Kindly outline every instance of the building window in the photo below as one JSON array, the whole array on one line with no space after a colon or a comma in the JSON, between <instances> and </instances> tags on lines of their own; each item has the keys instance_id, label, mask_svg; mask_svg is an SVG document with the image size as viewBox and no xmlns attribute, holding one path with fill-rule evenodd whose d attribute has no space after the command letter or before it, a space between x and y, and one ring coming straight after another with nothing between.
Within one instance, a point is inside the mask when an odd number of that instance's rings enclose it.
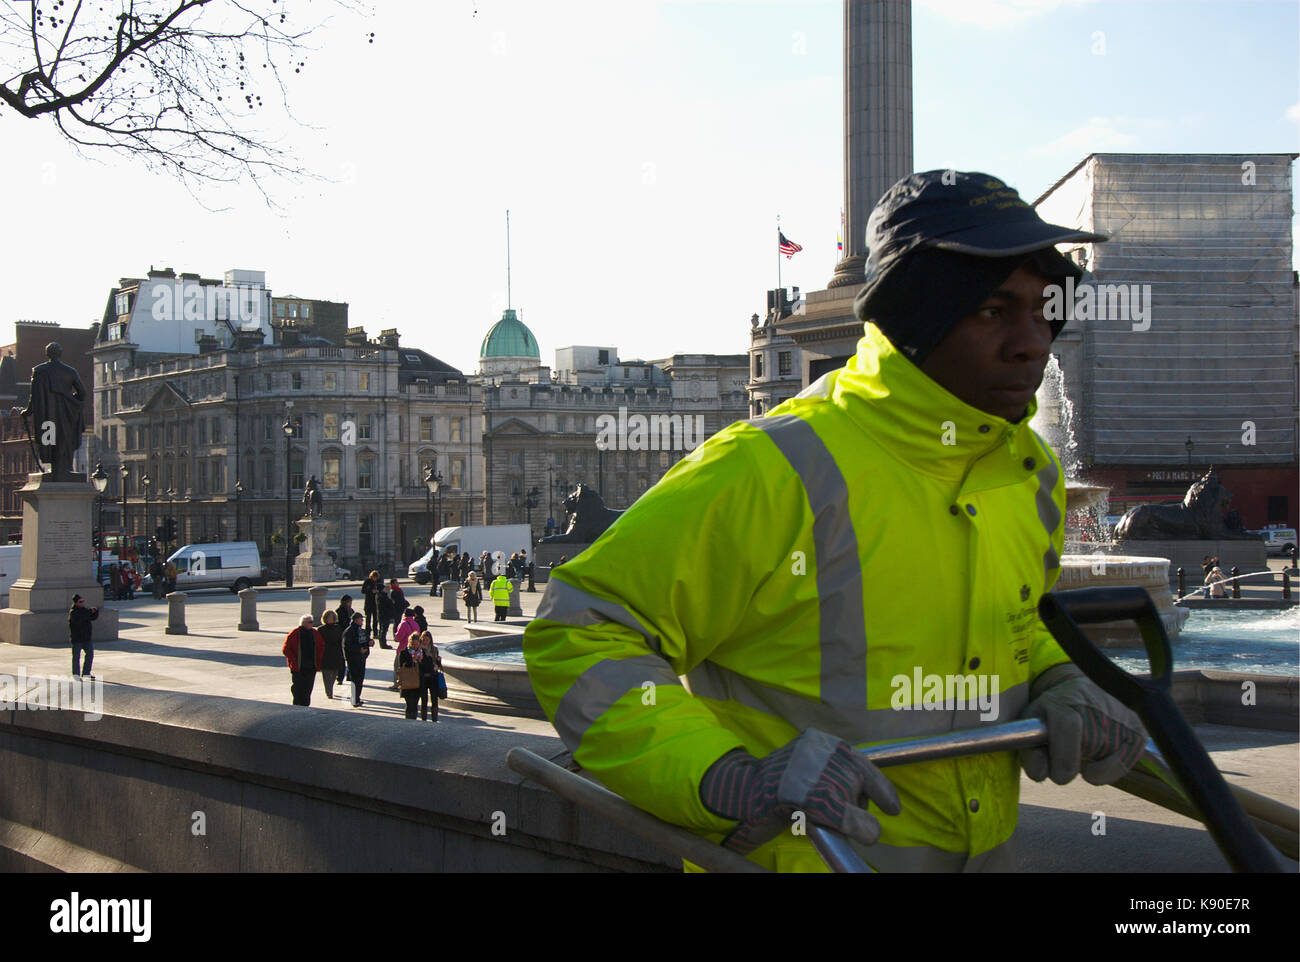
<instances>
[{"instance_id":1,"label":"building window","mask_svg":"<svg viewBox=\"0 0 1300 962\"><path fill-rule=\"evenodd\" d=\"M208 490L208 462L204 460L200 460L198 463L197 488L200 493L206 493Z\"/></svg>"},{"instance_id":2,"label":"building window","mask_svg":"<svg viewBox=\"0 0 1300 962\"><path fill-rule=\"evenodd\" d=\"M340 460L338 456L327 456L322 459L322 483L325 489L332 490L337 490L341 487L340 470Z\"/></svg>"},{"instance_id":3,"label":"building window","mask_svg":"<svg viewBox=\"0 0 1300 962\"><path fill-rule=\"evenodd\" d=\"M398 436L397 439L400 443L405 441L405 418L399 415L397 419Z\"/></svg>"},{"instance_id":4,"label":"building window","mask_svg":"<svg viewBox=\"0 0 1300 962\"><path fill-rule=\"evenodd\" d=\"M372 414L366 414L359 419L358 426L358 436L359 440L372 440Z\"/></svg>"},{"instance_id":5,"label":"building window","mask_svg":"<svg viewBox=\"0 0 1300 962\"><path fill-rule=\"evenodd\" d=\"M556 426L557 433L565 433L567 425L567 418L564 414L557 416L557 428Z\"/></svg>"},{"instance_id":6,"label":"building window","mask_svg":"<svg viewBox=\"0 0 1300 962\"><path fill-rule=\"evenodd\" d=\"M370 490L372 487L372 476L374 464L374 459L365 457L358 460L358 488L362 490Z\"/></svg>"},{"instance_id":7,"label":"building window","mask_svg":"<svg viewBox=\"0 0 1300 962\"><path fill-rule=\"evenodd\" d=\"M208 443L207 436L208 426L206 418L200 418L198 422L198 445L204 445Z\"/></svg>"},{"instance_id":8,"label":"building window","mask_svg":"<svg viewBox=\"0 0 1300 962\"><path fill-rule=\"evenodd\" d=\"M295 439L303 439L305 435L302 416L298 415L290 418L293 432L291 437Z\"/></svg>"},{"instance_id":9,"label":"building window","mask_svg":"<svg viewBox=\"0 0 1300 962\"><path fill-rule=\"evenodd\" d=\"M337 391L337 376L336 372L328 371L324 375L324 389L328 391Z\"/></svg>"},{"instance_id":10,"label":"building window","mask_svg":"<svg viewBox=\"0 0 1300 962\"><path fill-rule=\"evenodd\" d=\"M264 376L264 382L265 390L269 391L272 390L272 375L270 372L266 372Z\"/></svg>"},{"instance_id":11,"label":"building window","mask_svg":"<svg viewBox=\"0 0 1300 962\"><path fill-rule=\"evenodd\" d=\"M212 491L216 493L224 491L224 461L217 460L212 462L211 483L212 481Z\"/></svg>"},{"instance_id":12,"label":"building window","mask_svg":"<svg viewBox=\"0 0 1300 962\"><path fill-rule=\"evenodd\" d=\"M222 422L220 418L214 418L212 421L212 442L215 444L223 443L224 436L223 431Z\"/></svg>"},{"instance_id":13,"label":"building window","mask_svg":"<svg viewBox=\"0 0 1300 962\"><path fill-rule=\"evenodd\" d=\"M454 442L458 442L462 441L463 423L463 418L457 417L450 418L450 441Z\"/></svg>"},{"instance_id":14,"label":"building window","mask_svg":"<svg viewBox=\"0 0 1300 962\"><path fill-rule=\"evenodd\" d=\"M274 419L272 415L267 414L263 416L263 439L269 441L275 437L274 428Z\"/></svg>"},{"instance_id":15,"label":"building window","mask_svg":"<svg viewBox=\"0 0 1300 962\"><path fill-rule=\"evenodd\" d=\"M285 315L285 305L282 303L276 303L276 316L283 318Z\"/></svg>"},{"instance_id":16,"label":"building window","mask_svg":"<svg viewBox=\"0 0 1300 962\"><path fill-rule=\"evenodd\" d=\"M585 468L585 453L582 451L577 451L575 458L575 466L578 468Z\"/></svg>"},{"instance_id":17,"label":"building window","mask_svg":"<svg viewBox=\"0 0 1300 962\"><path fill-rule=\"evenodd\" d=\"M274 489L274 460L266 457L263 461L262 486L263 490L270 491Z\"/></svg>"},{"instance_id":18,"label":"building window","mask_svg":"<svg viewBox=\"0 0 1300 962\"><path fill-rule=\"evenodd\" d=\"M598 350L598 365L609 365L609 350Z\"/></svg>"},{"instance_id":19,"label":"building window","mask_svg":"<svg viewBox=\"0 0 1300 962\"><path fill-rule=\"evenodd\" d=\"M301 316L305 319L310 317L310 306L307 304L303 304L301 307Z\"/></svg>"},{"instance_id":20,"label":"building window","mask_svg":"<svg viewBox=\"0 0 1300 962\"><path fill-rule=\"evenodd\" d=\"M327 413L323 415L323 439L328 440L339 440L339 415L336 413Z\"/></svg>"},{"instance_id":21,"label":"building window","mask_svg":"<svg viewBox=\"0 0 1300 962\"><path fill-rule=\"evenodd\" d=\"M555 460L554 462L557 467L563 466L564 462L564 452L561 450L557 450L554 454Z\"/></svg>"},{"instance_id":22,"label":"building window","mask_svg":"<svg viewBox=\"0 0 1300 962\"><path fill-rule=\"evenodd\" d=\"M294 304L289 304L289 318L298 318L298 305Z\"/></svg>"},{"instance_id":23,"label":"building window","mask_svg":"<svg viewBox=\"0 0 1300 962\"><path fill-rule=\"evenodd\" d=\"M763 356L760 354L755 354L753 360L753 375L756 380L763 376Z\"/></svg>"},{"instance_id":24,"label":"building window","mask_svg":"<svg viewBox=\"0 0 1300 962\"><path fill-rule=\"evenodd\" d=\"M372 515L360 516L358 523L358 552L364 556L372 555L374 551L373 533L374 527L374 520Z\"/></svg>"},{"instance_id":25,"label":"building window","mask_svg":"<svg viewBox=\"0 0 1300 962\"><path fill-rule=\"evenodd\" d=\"M157 424L151 425L152 447L156 449L161 446L161 426Z\"/></svg>"},{"instance_id":26,"label":"building window","mask_svg":"<svg viewBox=\"0 0 1300 962\"><path fill-rule=\"evenodd\" d=\"M789 376L792 372L792 352L787 351L783 351L778 353L778 372L780 376Z\"/></svg>"},{"instance_id":27,"label":"building window","mask_svg":"<svg viewBox=\"0 0 1300 962\"><path fill-rule=\"evenodd\" d=\"M169 446L175 444L176 440L176 423L167 423L165 430L165 434L166 442ZM107 443L107 435L105 435L105 443Z\"/></svg>"},{"instance_id":28,"label":"building window","mask_svg":"<svg viewBox=\"0 0 1300 962\"><path fill-rule=\"evenodd\" d=\"M464 459L451 459L451 488L458 490L463 488L464 466Z\"/></svg>"},{"instance_id":29,"label":"building window","mask_svg":"<svg viewBox=\"0 0 1300 962\"><path fill-rule=\"evenodd\" d=\"M361 372L359 375L359 390L363 392L370 392L370 372Z\"/></svg>"},{"instance_id":30,"label":"building window","mask_svg":"<svg viewBox=\"0 0 1300 962\"><path fill-rule=\"evenodd\" d=\"M523 455L521 451L514 451L510 453L510 466L513 468L522 468L523 464Z\"/></svg>"},{"instance_id":31,"label":"building window","mask_svg":"<svg viewBox=\"0 0 1300 962\"><path fill-rule=\"evenodd\" d=\"M291 376L291 386L294 391L302 391L303 381L301 372L293 372Z\"/></svg>"},{"instance_id":32,"label":"building window","mask_svg":"<svg viewBox=\"0 0 1300 962\"><path fill-rule=\"evenodd\" d=\"M182 422L180 426L180 443L183 445L188 445L190 441L190 422Z\"/></svg>"},{"instance_id":33,"label":"building window","mask_svg":"<svg viewBox=\"0 0 1300 962\"><path fill-rule=\"evenodd\" d=\"M510 495L517 498L521 496L521 484L519 479L512 479L510 483Z\"/></svg>"},{"instance_id":34,"label":"building window","mask_svg":"<svg viewBox=\"0 0 1300 962\"><path fill-rule=\"evenodd\" d=\"M178 466L178 479L177 492L183 492L187 491L189 487L188 462L182 461Z\"/></svg>"},{"instance_id":35,"label":"building window","mask_svg":"<svg viewBox=\"0 0 1300 962\"><path fill-rule=\"evenodd\" d=\"M304 486L304 457L295 455L290 458L290 484L292 489L302 489Z\"/></svg>"},{"instance_id":36,"label":"building window","mask_svg":"<svg viewBox=\"0 0 1300 962\"><path fill-rule=\"evenodd\" d=\"M648 380L650 376L650 369L647 367L642 369L642 380Z\"/></svg>"},{"instance_id":37,"label":"building window","mask_svg":"<svg viewBox=\"0 0 1300 962\"><path fill-rule=\"evenodd\" d=\"M420 430L419 441L433 441L433 417L420 417Z\"/></svg>"}]
</instances>

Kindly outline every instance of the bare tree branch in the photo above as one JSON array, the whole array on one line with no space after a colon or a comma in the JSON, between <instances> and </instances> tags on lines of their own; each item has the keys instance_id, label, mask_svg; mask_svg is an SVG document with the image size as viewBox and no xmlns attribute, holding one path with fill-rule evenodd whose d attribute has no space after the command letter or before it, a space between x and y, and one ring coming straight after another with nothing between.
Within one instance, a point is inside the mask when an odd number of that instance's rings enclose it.
<instances>
[{"instance_id":1,"label":"bare tree branch","mask_svg":"<svg viewBox=\"0 0 1300 962\"><path fill-rule=\"evenodd\" d=\"M263 88L275 92L288 113L290 77L304 71L311 49L307 42L318 24L292 22L285 0L104 0L93 14L82 0L64 16L69 0L30 2L0 0L0 77L0 116L5 106L26 119L52 118L62 135L79 148L120 150L178 177L189 187L249 178L267 195L257 178L268 175L291 177L310 176L289 152L272 143L252 123L264 106ZM354 14L363 12L353 0L332 0L333 4Z\"/></svg>"}]
</instances>

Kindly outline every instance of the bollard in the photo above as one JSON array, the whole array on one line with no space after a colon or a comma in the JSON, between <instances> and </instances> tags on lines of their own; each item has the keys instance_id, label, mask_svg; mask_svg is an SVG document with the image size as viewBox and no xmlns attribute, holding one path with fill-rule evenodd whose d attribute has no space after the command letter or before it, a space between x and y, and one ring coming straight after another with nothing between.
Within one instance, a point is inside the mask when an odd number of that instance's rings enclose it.
<instances>
[{"instance_id":1,"label":"bollard","mask_svg":"<svg viewBox=\"0 0 1300 962\"><path fill-rule=\"evenodd\" d=\"M1282 596L1283 600L1290 600L1292 596L1291 591L1291 586L1290 573L1289 569L1283 569Z\"/></svg>"},{"instance_id":2,"label":"bollard","mask_svg":"<svg viewBox=\"0 0 1300 962\"><path fill-rule=\"evenodd\" d=\"M443 608L439 618L446 620L460 620L457 602L459 583L453 580L449 580L442 583L441 587L443 603Z\"/></svg>"},{"instance_id":3,"label":"bollard","mask_svg":"<svg viewBox=\"0 0 1300 962\"><path fill-rule=\"evenodd\" d=\"M1233 566L1230 571L1233 586L1232 597L1235 599L1240 599L1241 595L1240 590L1240 581L1238 580L1239 570L1238 566Z\"/></svg>"},{"instance_id":4,"label":"bollard","mask_svg":"<svg viewBox=\"0 0 1300 962\"><path fill-rule=\"evenodd\" d=\"M313 587L308 589L310 600L310 610L313 621L316 625L321 625L323 614L326 608L328 588L323 586Z\"/></svg>"},{"instance_id":5,"label":"bollard","mask_svg":"<svg viewBox=\"0 0 1300 962\"><path fill-rule=\"evenodd\" d=\"M519 592L521 586L521 582L519 578L510 579L511 590L508 609L507 616L522 616L522 611Z\"/></svg>"},{"instance_id":6,"label":"bollard","mask_svg":"<svg viewBox=\"0 0 1300 962\"><path fill-rule=\"evenodd\" d=\"M1178 588L1178 598L1181 599L1185 597L1186 591L1186 573L1184 568L1180 566L1177 568Z\"/></svg>"},{"instance_id":7,"label":"bollard","mask_svg":"<svg viewBox=\"0 0 1300 962\"><path fill-rule=\"evenodd\" d=\"M184 635L188 633L185 621L185 605L187 597L186 593L177 591L167 595L168 607L168 622L165 630L166 634Z\"/></svg>"},{"instance_id":8,"label":"bollard","mask_svg":"<svg viewBox=\"0 0 1300 962\"><path fill-rule=\"evenodd\" d=\"M258 592L255 588L249 587L237 593L240 599L240 620L237 626L238 631L259 631L259 626L256 614L256 610Z\"/></svg>"},{"instance_id":9,"label":"bollard","mask_svg":"<svg viewBox=\"0 0 1300 962\"><path fill-rule=\"evenodd\" d=\"M529 561L528 568L528 592L535 592L534 573L534 563Z\"/></svg>"}]
</instances>

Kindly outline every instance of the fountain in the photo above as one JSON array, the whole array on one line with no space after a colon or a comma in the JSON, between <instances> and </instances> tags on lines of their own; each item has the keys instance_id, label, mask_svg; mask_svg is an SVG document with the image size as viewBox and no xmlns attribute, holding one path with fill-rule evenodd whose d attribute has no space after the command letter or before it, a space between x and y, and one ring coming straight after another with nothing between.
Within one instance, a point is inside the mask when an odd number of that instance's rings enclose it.
<instances>
[{"instance_id":1,"label":"fountain","mask_svg":"<svg viewBox=\"0 0 1300 962\"><path fill-rule=\"evenodd\" d=\"M1061 575L1053 591L1066 591L1086 587L1141 586L1154 600L1168 638L1177 637L1191 612L1175 604L1170 586L1168 558L1113 554L1115 547L1104 519L1108 511L1109 488L1078 481L1078 449L1073 423L1073 408L1065 392L1062 373L1055 354L1049 360L1038 395L1039 409L1030 424L1057 454L1067 478L1066 544L1061 563ZM1124 621L1083 626L1084 633L1099 647L1140 647L1142 642L1134 622Z\"/></svg>"}]
</instances>

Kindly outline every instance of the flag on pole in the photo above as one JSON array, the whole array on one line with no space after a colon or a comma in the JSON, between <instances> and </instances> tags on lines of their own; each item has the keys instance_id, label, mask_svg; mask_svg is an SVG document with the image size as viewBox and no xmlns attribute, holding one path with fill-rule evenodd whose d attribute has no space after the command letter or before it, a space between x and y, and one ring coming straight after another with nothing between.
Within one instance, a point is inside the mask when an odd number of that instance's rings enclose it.
<instances>
[{"instance_id":1,"label":"flag on pole","mask_svg":"<svg viewBox=\"0 0 1300 962\"><path fill-rule=\"evenodd\" d=\"M841 255L843 252L843 241L845 230L845 214L842 208L841 215L841 223L839 232L837 236L837 250Z\"/></svg>"},{"instance_id":2,"label":"flag on pole","mask_svg":"<svg viewBox=\"0 0 1300 962\"><path fill-rule=\"evenodd\" d=\"M778 232L779 236L779 252L786 255L788 259L792 259L792 255L802 250L802 246L787 239L782 232Z\"/></svg>"}]
</instances>

